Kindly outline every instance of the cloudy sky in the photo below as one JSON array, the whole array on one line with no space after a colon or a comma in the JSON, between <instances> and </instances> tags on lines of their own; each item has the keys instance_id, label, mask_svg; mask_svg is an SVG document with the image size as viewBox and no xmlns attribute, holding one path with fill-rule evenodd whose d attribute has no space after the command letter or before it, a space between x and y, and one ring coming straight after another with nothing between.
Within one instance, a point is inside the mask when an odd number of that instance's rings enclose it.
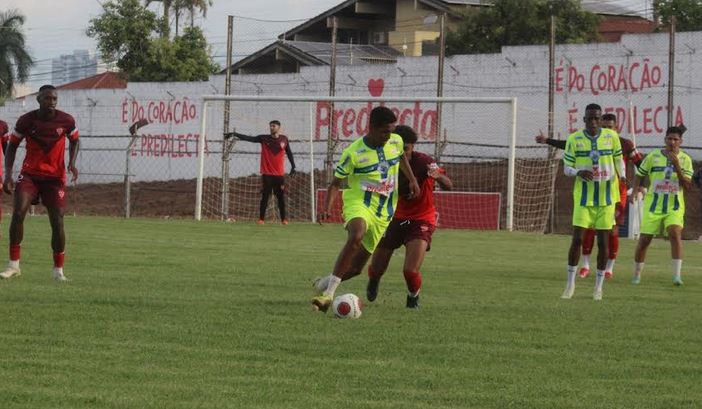
<instances>
[{"instance_id":1,"label":"cloudy sky","mask_svg":"<svg viewBox=\"0 0 702 409\"><path fill-rule=\"evenodd\" d=\"M224 62L226 51L226 35L227 15L235 15L234 47L235 60L237 55L246 55L270 43L277 35L309 18L314 16L340 3L342 0L214 0L206 19L198 18L197 22L204 30L212 47L212 53L220 64ZM25 31L30 51L37 62L30 81L31 86L51 81L51 59L81 49L95 50L95 41L84 34L91 18L101 15L102 5L108 0L0 0L0 10L18 9L26 16ZM596 2L635 7L648 2L645 0L597 0ZM160 3L154 3L149 7L160 14ZM594 0L584 0L584 2L595 2Z\"/></svg>"},{"instance_id":2,"label":"cloudy sky","mask_svg":"<svg viewBox=\"0 0 702 409\"><path fill-rule=\"evenodd\" d=\"M214 0L205 20L201 18L197 21L204 30L212 46L212 52L220 63L224 61L226 50L226 37L227 15L247 17L252 19L236 18L235 45L243 54L260 48L274 40L276 36L285 30L338 4L341 0ZM30 81L34 85L51 81L51 59L81 49L95 50L95 41L84 34L91 18L99 16L103 10L101 5L107 0L50 0L51 3L60 4L60 7L47 7L48 0L0 0L0 10L18 9L26 16L25 33L30 51L37 62ZM160 3L154 3L150 8L160 14Z\"/></svg>"}]
</instances>

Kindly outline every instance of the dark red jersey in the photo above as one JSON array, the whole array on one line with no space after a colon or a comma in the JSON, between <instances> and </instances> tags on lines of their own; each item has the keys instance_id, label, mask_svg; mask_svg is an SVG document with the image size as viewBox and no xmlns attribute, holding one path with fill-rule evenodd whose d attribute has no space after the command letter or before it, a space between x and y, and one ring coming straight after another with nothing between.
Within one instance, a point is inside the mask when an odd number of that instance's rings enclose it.
<instances>
[{"instance_id":1,"label":"dark red jersey","mask_svg":"<svg viewBox=\"0 0 702 409\"><path fill-rule=\"evenodd\" d=\"M53 119L40 119L38 110L34 110L23 115L18 119L14 130L10 137L10 142L19 143L24 139L26 140L26 153L21 172L30 175L51 178L64 179L66 174L65 163L65 137L74 142L80 137L73 116L56 109Z\"/></svg>"},{"instance_id":2,"label":"dark red jersey","mask_svg":"<svg viewBox=\"0 0 702 409\"><path fill-rule=\"evenodd\" d=\"M283 176L285 173L285 160L286 150L289 150L289 143L288 138L284 135L280 135L276 138L270 135L260 135L261 150L260 169L261 174L264 175Z\"/></svg>"},{"instance_id":3,"label":"dark red jersey","mask_svg":"<svg viewBox=\"0 0 702 409\"><path fill-rule=\"evenodd\" d=\"M413 152L409 160L410 166L415 177L420 187L420 194L416 197L410 200L406 199L406 195L409 183L402 172L399 176L399 186L400 194L396 211L395 210L394 219L410 220L417 220L424 221L433 225L436 225L436 211L434 201L434 190L435 180L429 176L430 169L437 166L434 160L431 156L418 152Z\"/></svg>"}]
</instances>

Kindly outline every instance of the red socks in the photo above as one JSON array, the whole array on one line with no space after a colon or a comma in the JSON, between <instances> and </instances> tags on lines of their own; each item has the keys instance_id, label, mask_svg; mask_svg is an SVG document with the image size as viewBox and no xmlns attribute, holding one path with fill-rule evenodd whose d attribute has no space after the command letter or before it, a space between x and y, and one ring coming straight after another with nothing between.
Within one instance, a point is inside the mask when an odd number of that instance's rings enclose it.
<instances>
[{"instance_id":1,"label":"red socks","mask_svg":"<svg viewBox=\"0 0 702 409\"><path fill-rule=\"evenodd\" d=\"M408 292L411 294L417 294L421 288L422 282L422 277L420 272L405 271L403 272L407 286Z\"/></svg>"},{"instance_id":2,"label":"red socks","mask_svg":"<svg viewBox=\"0 0 702 409\"><path fill-rule=\"evenodd\" d=\"M596 232L594 229L586 229L583 235L582 248L582 254L588 255L592 253Z\"/></svg>"},{"instance_id":3,"label":"red socks","mask_svg":"<svg viewBox=\"0 0 702 409\"><path fill-rule=\"evenodd\" d=\"M609 237L609 259L616 259L617 254L619 246L619 237L617 232L616 234L614 230L612 230L612 232ZM614 229L618 228L618 226L614 226Z\"/></svg>"},{"instance_id":4,"label":"red socks","mask_svg":"<svg viewBox=\"0 0 702 409\"><path fill-rule=\"evenodd\" d=\"M59 253L55 253L53 254L54 266L56 268L63 268L64 264L64 259L65 255L64 251Z\"/></svg>"},{"instance_id":5,"label":"red socks","mask_svg":"<svg viewBox=\"0 0 702 409\"><path fill-rule=\"evenodd\" d=\"M16 261L20 260L21 249L21 245L19 244L15 244L17 245L10 244L9 249L9 257L11 261Z\"/></svg>"}]
</instances>

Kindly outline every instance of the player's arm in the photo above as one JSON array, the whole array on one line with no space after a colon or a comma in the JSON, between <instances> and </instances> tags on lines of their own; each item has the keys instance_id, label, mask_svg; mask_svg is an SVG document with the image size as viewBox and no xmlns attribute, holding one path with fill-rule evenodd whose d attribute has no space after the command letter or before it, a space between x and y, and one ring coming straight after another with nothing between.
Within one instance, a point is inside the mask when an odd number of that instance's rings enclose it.
<instances>
[{"instance_id":1,"label":"player's arm","mask_svg":"<svg viewBox=\"0 0 702 409\"><path fill-rule=\"evenodd\" d=\"M419 196L420 190L417 180L412 170L407 157L404 153L401 156L400 165L400 169L405 176L409 182L409 193L408 198L410 199Z\"/></svg>"},{"instance_id":2,"label":"player's arm","mask_svg":"<svg viewBox=\"0 0 702 409\"><path fill-rule=\"evenodd\" d=\"M237 139L249 142L260 143L261 141L261 137L260 135L256 136L251 136L243 134L236 132L230 132L223 135L226 137L236 137Z\"/></svg>"},{"instance_id":3,"label":"player's arm","mask_svg":"<svg viewBox=\"0 0 702 409\"><path fill-rule=\"evenodd\" d=\"M629 197L629 201L632 203L637 199L638 193L643 193L642 188L644 178L648 177L650 171L651 165L651 161L650 156L645 158L639 166L635 170L635 175L632 188L632 193Z\"/></svg>"},{"instance_id":4,"label":"player's arm","mask_svg":"<svg viewBox=\"0 0 702 409\"><path fill-rule=\"evenodd\" d=\"M433 163L429 165L428 176L434 179L438 183L442 190L449 191L453 189L453 185L451 180L446 174L445 170L439 167L435 164L437 163Z\"/></svg>"},{"instance_id":5,"label":"player's arm","mask_svg":"<svg viewBox=\"0 0 702 409\"><path fill-rule=\"evenodd\" d=\"M76 166L76 161L80 145L80 140L77 138L69 141L69 159L68 170L72 175L71 182L75 182L78 177L78 170Z\"/></svg>"},{"instance_id":6,"label":"player's arm","mask_svg":"<svg viewBox=\"0 0 702 409\"><path fill-rule=\"evenodd\" d=\"M667 151L663 150L664 154L669 158L673 166L679 181L683 188L687 190L692 188L692 168L691 164L686 159L684 166L680 163L679 157L677 155L669 154Z\"/></svg>"},{"instance_id":7,"label":"player's arm","mask_svg":"<svg viewBox=\"0 0 702 409\"><path fill-rule=\"evenodd\" d=\"M4 174L3 189L6 193L11 194L14 190L14 182L12 178L12 172L16 155L17 149L21 140L21 139L13 134L8 141L7 146L5 153L5 161Z\"/></svg>"},{"instance_id":8,"label":"player's arm","mask_svg":"<svg viewBox=\"0 0 702 409\"><path fill-rule=\"evenodd\" d=\"M579 176L583 179L587 181L592 180L593 176L592 172L588 170L579 170L575 168L575 150L570 138L566 141L565 154L564 152L563 163L564 173L566 176L573 177Z\"/></svg>"},{"instance_id":9,"label":"player's arm","mask_svg":"<svg viewBox=\"0 0 702 409\"><path fill-rule=\"evenodd\" d=\"M318 218L320 222L328 219L331 215L334 203L341 189L343 179L335 176L332 181L329 185L327 189L327 194L325 200L324 211L320 214Z\"/></svg>"},{"instance_id":10,"label":"player's arm","mask_svg":"<svg viewBox=\"0 0 702 409\"><path fill-rule=\"evenodd\" d=\"M290 147L289 140L286 144L285 151L289 161L291 165L291 168L289 174L293 176L296 172L296 167L292 151Z\"/></svg>"},{"instance_id":11,"label":"player's arm","mask_svg":"<svg viewBox=\"0 0 702 409\"><path fill-rule=\"evenodd\" d=\"M559 140L551 138L548 138L540 132L540 134L535 137L535 141L540 144L547 144L554 147L558 149L565 150L566 145L566 141L564 140Z\"/></svg>"},{"instance_id":12,"label":"player's arm","mask_svg":"<svg viewBox=\"0 0 702 409\"><path fill-rule=\"evenodd\" d=\"M619 177L620 183L626 186L628 183L626 177L626 164L623 158L623 152L621 140L616 132L613 141L613 157L615 168L617 172Z\"/></svg>"}]
</instances>

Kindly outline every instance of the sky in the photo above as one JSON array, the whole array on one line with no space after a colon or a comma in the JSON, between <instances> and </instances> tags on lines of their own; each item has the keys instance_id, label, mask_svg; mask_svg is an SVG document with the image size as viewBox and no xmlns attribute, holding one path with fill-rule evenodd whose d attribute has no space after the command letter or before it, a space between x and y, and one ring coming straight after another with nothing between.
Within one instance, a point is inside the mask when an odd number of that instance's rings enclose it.
<instances>
[{"instance_id":1,"label":"sky","mask_svg":"<svg viewBox=\"0 0 702 409\"><path fill-rule=\"evenodd\" d=\"M293 27L341 2L341 0L213 0L213 5L209 8L206 18L198 18L195 23L202 27L212 47L212 52L217 62L223 65L226 53L227 14L248 18L235 18L235 54L247 54L263 47L271 42L287 28ZM85 34L89 21L102 13L102 4L108 0L0 0L0 10L17 9L26 17L24 31L29 50L36 62L28 85L33 86L51 82L51 59L64 54L71 54L75 50L87 49L92 51L96 50L96 41ZM49 1L60 4L60 17L57 17L57 7L46 7ZM153 3L149 8L161 15L160 3Z\"/></svg>"},{"instance_id":2,"label":"sky","mask_svg":"<svg viewBox=\"0 0 702 409\"><path fill-rule=\"evenodd\" d=\"M318 14L342 2L341 0L213 0L213 4L208 11L206 18L199 18L195 21L204 31L212 48L211 52L219 64L224 65L226 49L227 15L234 15L234 59L236 60L267 45L288 28L293 27ZM64 54L70 54L75 50L86 50L95 51L96 41L86 36L85 31L91 19L100 15L103 10L102 5L108 0L0 0L0 10L18 9L26 16L25 33L28 46L36 64L30 77L29 86L37 86L51 81L51 59ZM631 6L646 3L646 0L583 0ZM149 8L160 14L161 3L153 3ZM57 7L47 7L48 2L61 5L57 18Z\"/></svg>"}]
</instances>

